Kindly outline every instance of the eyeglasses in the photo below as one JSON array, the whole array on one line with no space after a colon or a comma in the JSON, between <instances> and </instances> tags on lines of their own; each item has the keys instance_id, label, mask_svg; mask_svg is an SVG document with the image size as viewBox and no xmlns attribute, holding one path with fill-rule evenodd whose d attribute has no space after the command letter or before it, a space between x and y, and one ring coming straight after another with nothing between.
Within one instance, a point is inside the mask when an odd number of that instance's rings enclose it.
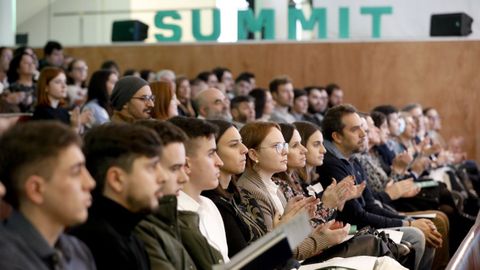
<instances>
[{"instance_id":1,"label":"eyeglasses","mask_svg":"<svg viewBox=\"0 0 480 270\"><path fill-rule=\"evenodd\" d=\"M282 154L283 151L288 152L289 146L290 145L286 142L282 142L284 143L278 143L274 145L270 146L262 147L258 147L259 149L264 148L273 148L275 149L277 153Z\"/></svg>"},{"instance_id":2,"label":"eyeglasses","mask_svg":"<svg viewBox=\"0 0 480 270\"><path fill-rule=\"evenodd\" d=\"M145 103L150 102L148 101L154 102L155 98L155 95L142 95L144 96L136 97L132 97L132 99L137 99L141 100Z\"/></svg>"}]
</instances>

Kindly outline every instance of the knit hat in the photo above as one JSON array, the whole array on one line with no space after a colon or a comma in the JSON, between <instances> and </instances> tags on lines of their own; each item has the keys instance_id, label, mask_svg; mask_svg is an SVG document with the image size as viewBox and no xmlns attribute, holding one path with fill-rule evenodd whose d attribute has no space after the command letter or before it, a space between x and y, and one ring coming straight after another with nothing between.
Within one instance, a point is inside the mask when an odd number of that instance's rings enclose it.
<instances>
[{"instance_id":1,"label":"knit hat","mask_svg":"<svg viewBox=\"0 0 480 270\"><path fill-rule=\"evenodd\" d=\"M115 85L110 98L112 107L119 112L125 104L130 100L139 89L148 84L148 82L142 79L135 76L126 76L117 81Z\"/></svg>"}]
</instances>

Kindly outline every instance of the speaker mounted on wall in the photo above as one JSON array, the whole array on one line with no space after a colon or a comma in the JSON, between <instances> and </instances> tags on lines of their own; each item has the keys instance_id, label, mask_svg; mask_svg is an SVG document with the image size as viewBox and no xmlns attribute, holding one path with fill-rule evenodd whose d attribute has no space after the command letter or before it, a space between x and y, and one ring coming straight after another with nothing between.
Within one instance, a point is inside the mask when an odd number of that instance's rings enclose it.
<instances>
[{"instance_id":1,"label":"speaker mounted on wall","mask_svg":"<svg viewBox=\"0 0 480 270\"><path fill-rule=\"evenodd\" d=\"M431 17L430 36L467 36L473 32L471 28L473 21L472 17L471 17L465 13L451 13L447 14L433 14Z\"/></svg>"},{"instance_id":2,"label":"speaker mounted on wall","mask_svg":"<svg viewBox=\"0 0 480 270\"><path fill-rule=\"evenodd\" d=\"M125 20L123 21L114 21L112 29L112 41L114 42L137 41L141 41L145 40L148 36L148 30L149 26L141 21L135 20Z\"/></svg>"}]
</instances>

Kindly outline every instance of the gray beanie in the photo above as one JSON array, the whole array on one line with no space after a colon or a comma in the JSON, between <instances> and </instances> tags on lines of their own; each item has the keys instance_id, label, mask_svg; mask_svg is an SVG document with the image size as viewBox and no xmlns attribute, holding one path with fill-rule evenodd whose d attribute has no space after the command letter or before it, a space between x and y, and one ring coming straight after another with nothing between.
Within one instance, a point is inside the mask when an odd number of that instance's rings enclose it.
<instances>
[{"instance_id":1,"label":"gray beanie","mask_svg":"<svg viewBox=\"0 0 480 270\"><path fill-rule=\"evenodd\" d=\"M133 76L126 76L117 81L115 85L110 98L112 107L116 110L120 111L124 105L130 100L139 89L148 84L148 82L140 78Z\"/></svg>"}]
</instances>

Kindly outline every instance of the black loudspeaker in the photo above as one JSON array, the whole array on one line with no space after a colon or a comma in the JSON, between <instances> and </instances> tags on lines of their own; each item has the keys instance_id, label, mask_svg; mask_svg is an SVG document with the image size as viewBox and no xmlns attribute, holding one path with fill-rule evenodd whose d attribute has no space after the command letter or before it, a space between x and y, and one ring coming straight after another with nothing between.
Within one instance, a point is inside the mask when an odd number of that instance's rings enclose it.
<instances>
[{"instance_id":1,"label":"black loudspeaker","mask_svg":"<svg viewBox=\"0 0 480 270\"><path fill-rule=\"evenodd\" d=\"M142 41L146 39L148 35L148 30L149 26L140 21L136 20L127 20L123 21L114 21L112 29L112 42L125 41Z\"/></svg>"},{"instance_id":2,"label":"black loudspeaker","mask_svg":"<svg viewBox=\"0 0 480 270\"><path fill-rule=\"evenodd\" d=\"M473 20L470 16L465 13L452 13L448 14L435 14L431 16L430 36L466 36L472 33L471 27Z\"/></svg>"},{"instance_id":3,"label":"black loudspeaker","mask_svg":"<svg viewBox=\"0 0 480 270\"><path fill-rule=\"evenodd\" d=\"M16 36L15 40L15 44L21 46L27 46L28 42L28 33L17 33Z\"/></svg>"}]
</instances>

